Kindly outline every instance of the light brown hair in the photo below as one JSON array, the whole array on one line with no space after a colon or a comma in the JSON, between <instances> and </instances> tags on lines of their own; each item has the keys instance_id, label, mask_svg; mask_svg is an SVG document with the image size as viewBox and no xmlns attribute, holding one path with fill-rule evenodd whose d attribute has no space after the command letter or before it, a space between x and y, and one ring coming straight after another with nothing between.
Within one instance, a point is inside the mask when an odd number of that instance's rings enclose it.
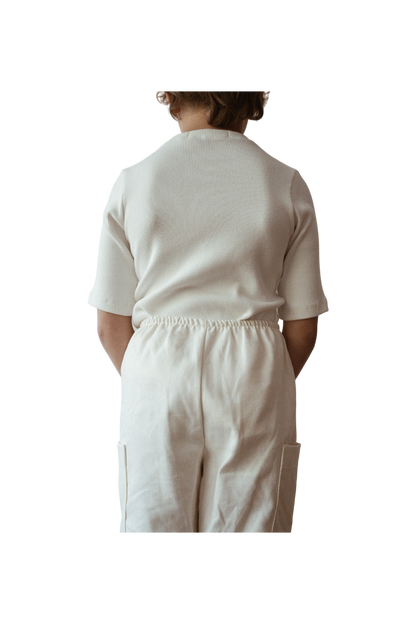
<instances>
[{"instance_id":1,"label":"light brown hair","mask_svg":"<svg viewBox=\"0 0 416 624\"><path fill-rule=\"evenodd\" d=\"M264 107L267 103L270 92L174 92L158 91L155 96L160 103L169 106L169 112L173 119L178 121L178 117L175 111L180 107L193 109L200 108L205 108L208 113L208 124L214 127L218 128L231 126L241 119L247 119L257 121L263 117L264 111ZM170 106L166 94L170 94L172 101Z\"/></svg>"}]
</instances>

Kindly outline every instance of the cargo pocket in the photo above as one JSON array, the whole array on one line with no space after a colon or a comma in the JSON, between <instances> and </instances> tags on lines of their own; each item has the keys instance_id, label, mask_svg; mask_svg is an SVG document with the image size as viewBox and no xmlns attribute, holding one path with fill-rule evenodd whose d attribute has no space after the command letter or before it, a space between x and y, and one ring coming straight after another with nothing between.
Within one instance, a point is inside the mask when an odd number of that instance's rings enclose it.
<instances>
[{"instance_id":1,"label":"cargo pocket","mask_svg":"<svg viewBox=\"0 0 416 624\"><path fill-rule=\"evenodd\" d=\"M126 532L127 508L128 483L127 476L127 461L126 446L120 442L117 443L118 453L119 475L119 497L120 501L121 517L120 532Z\"/></svg>"},{"instance_id":2,"label":"cargo pocket","mask_svg":"<svg viewBox=\"0 0 416 624\"><path fill-rule=\"evenodd\" d=\"M298 463L301 445L300 443L283 445L282 450L278 482L277 500L272 532L291 532L296 492Z\"/></svg>"}]
</instances>

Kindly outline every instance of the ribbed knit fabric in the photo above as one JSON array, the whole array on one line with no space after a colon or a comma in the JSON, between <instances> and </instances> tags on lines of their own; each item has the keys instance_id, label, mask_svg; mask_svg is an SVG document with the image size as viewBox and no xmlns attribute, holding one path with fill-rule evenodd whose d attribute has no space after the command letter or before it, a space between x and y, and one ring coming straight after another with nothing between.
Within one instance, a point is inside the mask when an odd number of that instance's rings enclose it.
<instances>
[{"instance_id":1,"label":"ribbed knit fabric","mask_svg":"<svg viewBox=\"0 0 416 624\"><path fill-rule=\"evenodd\" d=\"M272 321L310 318L328 311L328 303L322 287L320 272L318 230L315 210L309 189L298 171L277 160L240 132L218 129L199 129L177 134L140 162L122 170L112 188L103 216L95 282L88 299L89 304L101 310L131 317L134 329L148 316L191 317L201 319L260 319Z\"/></svg>"}]
</instances>

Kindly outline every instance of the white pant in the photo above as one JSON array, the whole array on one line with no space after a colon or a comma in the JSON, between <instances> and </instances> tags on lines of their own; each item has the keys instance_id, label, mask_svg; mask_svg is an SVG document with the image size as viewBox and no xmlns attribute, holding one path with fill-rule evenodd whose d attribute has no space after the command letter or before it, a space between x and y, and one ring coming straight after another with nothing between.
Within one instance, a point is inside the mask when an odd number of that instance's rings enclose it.
<instances>
[{"instance_id":1,"label":"white pant","mask_svg":"<svg viewBox=\"0 0 416 624\"><path fill-rule=\"evenodd\" d=\"M156 316L145 319L130 340L121 365L121 399L120 440L118 444L121 532L291 532L295 498L300 445L296 440L296 386L292 363L278 323L261 320L202 320L193 318Z\"/></svg>"}]
</instances>

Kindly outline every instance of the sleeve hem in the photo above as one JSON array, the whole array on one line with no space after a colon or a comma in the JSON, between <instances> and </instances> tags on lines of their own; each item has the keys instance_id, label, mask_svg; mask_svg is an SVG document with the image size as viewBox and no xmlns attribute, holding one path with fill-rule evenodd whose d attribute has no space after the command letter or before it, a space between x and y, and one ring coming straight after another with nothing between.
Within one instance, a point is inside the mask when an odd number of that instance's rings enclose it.
<instances>
[{"instance_id":1,"label":"sleeve hem","mask_svg":"<svg viewBox=\"0 0 416 624\"><path fill-rule=\"evenodd\" d=\"M301 321L305 319L318 317L322 318L327 315L332 313L332 309L330 305L326 308L318 307L314 310L313 308L303 308L293 309L287 314L283 314L279 311L279 318L282 322L289 321Z\"/></svg>"},{"instance_id":2,"label":"sleeve hem","mask_svg":"<svg viewBox=\"0 0 416 624\"><path fill-rule=\"evenodd\" d=\"M85 299L84 303L86 307L90 310L101 310L104 312L108 312L111 314L117 314L120 316L133 316L133 309L134 307L120 303L116 301L107 301L109 300L101 301L94 301L91 299Z\"/></svg>"}]
</instances>

